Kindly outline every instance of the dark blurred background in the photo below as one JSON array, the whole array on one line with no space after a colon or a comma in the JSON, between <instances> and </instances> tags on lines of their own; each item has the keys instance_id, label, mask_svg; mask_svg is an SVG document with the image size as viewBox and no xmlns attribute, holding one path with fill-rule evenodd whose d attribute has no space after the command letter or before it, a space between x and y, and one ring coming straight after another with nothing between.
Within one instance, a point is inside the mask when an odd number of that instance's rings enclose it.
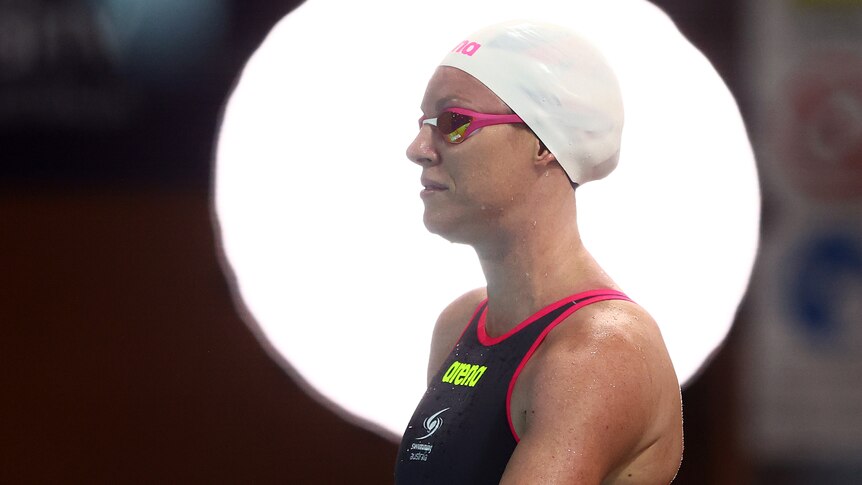
<instances>
[{"instance_id":1,"label":"dark blurred background","mask_svg":"<svg viewBox=\"0 0 862 485\"><path fill-rule=\"evenodd\" d=\"M271 0L0 0L0 415L0 483L391 483L396 445L349 424L309 398L265 352L240 317L219 263L210 212L211 163L220 110L244 63L274 24L300 2ZM829 460L747 443L760 435L749 424L760 416L746 404L766 402L747 390L751 330L760 324L749 294L725 347L697 381L684 390L686 447L678 484L858 483L859 459L837 457ZM751 61L757 23L767 22L738 0L655 0L713 63L737 97L759 152L769 136L756 129L764 101ZM837 165L847 170L819 193L844 189L842 225L856 238L862 150L858 131L838 129L850 157ZM839 110L839 126L862 126L859 81L852 73L840 78L851 99ZM783 2L807 15L858 16L859 2L814 2ZM789 204L780 189L764 193L764 234L768 237ZM822 256L839 269L859 263L849 243ZM846 304L844 320L862 324L862 309ZM813 301L808 321L823 323L823 308ZM850 288L862 289L862 277L850 281ZM836 370L858 377L859 367ZM859 400L843 407L862 412ZM860 445L851 435L845 451ZM823 92L810 87L808 99Z\"/></svg>"}]
</instances>

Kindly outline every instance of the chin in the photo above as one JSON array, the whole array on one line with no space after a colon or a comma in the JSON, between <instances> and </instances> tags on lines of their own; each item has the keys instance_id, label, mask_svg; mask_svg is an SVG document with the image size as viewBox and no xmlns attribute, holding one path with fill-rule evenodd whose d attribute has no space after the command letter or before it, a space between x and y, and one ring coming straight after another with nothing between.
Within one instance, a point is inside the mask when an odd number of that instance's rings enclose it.
<instances>
[{"instance_id":1,"label":"chin","mask_svg":"<svg viewBox=\"0 0 862 485\"><path fill-rule=\"evenodd\" d=\"M439 214L430 213L427 208L423 217L423 222L427 230L431 233L446 238L446 235L449 231L451 224L447 224L443 217Z\"/></svg>"},{"instance_id":2,"label":"chin","mask_svg":"<svg viewBox=\"0 0 862 485\"><path fill-rule=\"evenodd\" d=\"M457 236L459 224L446 215L439 212L433 212L426 209L423 219L424 224L427 230L431 233L442 237L451 242L464 242Z\"/></svg>"},{"instance_id":3,"label":"chin","mask_svg":"<svg viewBox=\"0 0 862 485\"><path fill-rule=\"evenodd\" d=\"M424 224L427 230L431 233L439 236L452 243L466 244L471 245L476 242L475 237L471 237L469 228L462 221L456 220L441 213L432 213L426 210L423 219Z\"/></svg>"}]
</instances>

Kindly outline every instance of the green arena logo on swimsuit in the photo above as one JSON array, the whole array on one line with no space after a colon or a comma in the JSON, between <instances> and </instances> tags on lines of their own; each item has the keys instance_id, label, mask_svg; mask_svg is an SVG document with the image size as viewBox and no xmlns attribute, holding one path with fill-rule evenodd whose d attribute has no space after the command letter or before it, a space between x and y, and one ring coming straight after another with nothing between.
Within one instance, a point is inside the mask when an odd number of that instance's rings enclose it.
<instances>
[{"instance_id":1,"label":"green arena logo on swimsuit","mask_svg":"<svg viewBox=\"0 0 862 485\"><path fill-rule=\"evenodd\" d=\"M448 368L441 381L456 385L474 387L487 369L486 366L473 365L456 361Z\"/></svg>"}]
</instances>

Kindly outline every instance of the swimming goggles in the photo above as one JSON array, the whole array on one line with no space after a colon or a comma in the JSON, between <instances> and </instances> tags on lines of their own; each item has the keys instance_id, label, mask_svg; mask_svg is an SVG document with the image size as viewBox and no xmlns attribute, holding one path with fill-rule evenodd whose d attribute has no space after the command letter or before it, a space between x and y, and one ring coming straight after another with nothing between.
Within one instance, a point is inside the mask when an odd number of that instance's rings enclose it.
<instances>
[{"instance_id":1,"label":"swimming goggles","mask_svg":"<svg viewBox=\"0 0 862 485\"><path fill-rule=\"evenodd\" d=\"M428 124L436 127L447 142L454 144L458 144L462 142L472 134L482 127L499 124L523 123L522 119L516 114L504 114L506 115L480 113L460 108L447 108L436 118L421 117L419 121L419 127Z\"/></svg>"}]
</instances>

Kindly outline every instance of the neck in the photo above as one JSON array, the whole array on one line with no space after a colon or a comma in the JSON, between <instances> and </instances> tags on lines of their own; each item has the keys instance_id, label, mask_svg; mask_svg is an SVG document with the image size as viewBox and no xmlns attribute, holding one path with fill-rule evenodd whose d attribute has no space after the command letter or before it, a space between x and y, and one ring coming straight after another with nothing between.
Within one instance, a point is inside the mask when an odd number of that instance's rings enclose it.
<instances>
[{"instance_id":1,"label":"neck","mask_svg":"<svg viewBox=\"0 0 862 485\"><path fill-rule=\"evenodd\" d=\"M573 198L570 206L532 212L536 215L526 224L520 224L521 230L501 231L493 243L475 247L487 283L488 303L486 327L490 335L496 336L504 334L545 306L575 293L599 287L615 287L613 281L601 270L582 243L577 226Z\"/></svg>"}]
</instances>

